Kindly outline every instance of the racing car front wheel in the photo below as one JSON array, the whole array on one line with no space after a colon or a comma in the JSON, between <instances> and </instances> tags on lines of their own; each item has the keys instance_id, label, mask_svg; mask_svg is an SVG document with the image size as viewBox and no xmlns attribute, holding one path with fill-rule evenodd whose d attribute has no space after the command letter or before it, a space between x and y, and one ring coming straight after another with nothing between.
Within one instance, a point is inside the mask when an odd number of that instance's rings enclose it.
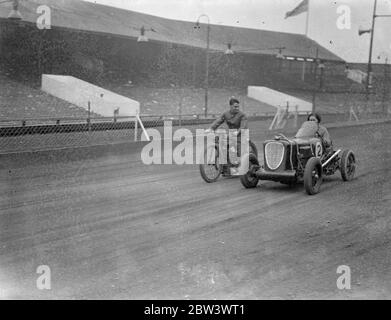
<instances>
[{"instance_id":1,"label":"racing car front wheel","mask_svg":"<svg viewBox=\"0 0 391 320\"><path fill-rule=\"evenodd\" d=\"M258 159L258 151L256 145L251 141L249 141L249 145L250 153L253 153Z\"/></svg>"},{"instance_id":2,"label":"racing car front wheel","mask_svg":"<svg viewBox=\"0 0 391 320\"><path fill-rule=\"evenodd\" d=\"M259 181L258 177L255 175L254 168L259 167L259 163L257 158L252 152L249 156L249 168L248 172L244 175L242 175L240 179L242 184L245 188L255 188L257 185Z\"/></svg>"},{"instance_id":3,"label":"racing car front wheel","mask_svg":"<svg viewBox=\"0 0 391 320\"><path fill-rule=\"evenodd\" d=\"M351 181L354 177L356 166L356 162L354 153L350 150L344 150L341 156L341 162L340 166L341 170L341 176L344 182L345 181Z\"/></svg>"},{"instance_id":4,"label":"racing car front wheel","mask_svg":"<svg viewBox=\"0 0 391 320\"><path fill-rule=\"evenodd\" d=\"M309 195L313 195L319 193L321 184L322 182L322 165L320 159L315 157L311 157L308 161L305 167L304 174L304 186L306 191Z\"/></svg>"}]
</instances>

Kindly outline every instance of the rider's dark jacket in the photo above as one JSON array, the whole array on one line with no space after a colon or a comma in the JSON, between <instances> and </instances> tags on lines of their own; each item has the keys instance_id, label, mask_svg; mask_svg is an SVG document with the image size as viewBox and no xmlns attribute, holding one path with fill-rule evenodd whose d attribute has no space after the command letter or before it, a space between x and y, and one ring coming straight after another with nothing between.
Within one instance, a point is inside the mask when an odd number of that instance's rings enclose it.
<instances>
[{"instance_id":1,"label":"rider's dark jacket","mask_svg":"<svg viewBox=\"0 0 391 320\"><path fill-rule=\"evenodd\" d=\"M231 111L228 111L224 113L212 124L211 128L212 130L216 130L219 126L225 122L226 122L229 129L247 129L248 127L248 123L246 115L243 112L239 111L235 114L232 114Z\"/></svg>"}]
</instances>

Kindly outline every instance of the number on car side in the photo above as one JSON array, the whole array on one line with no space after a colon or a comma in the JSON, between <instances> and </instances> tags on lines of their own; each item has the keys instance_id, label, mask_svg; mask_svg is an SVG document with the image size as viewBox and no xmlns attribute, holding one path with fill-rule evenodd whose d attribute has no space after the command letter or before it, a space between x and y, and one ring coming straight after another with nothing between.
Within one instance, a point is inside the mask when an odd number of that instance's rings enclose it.
<instances>
[{"instance_id":1,"label":"number on car side","mask_svg":"<svg viewBox=\"0 0 391 320\"><path fill-rule=\"evenodd\" d=\"M321 142L317 142L316 145L315 155L318 159L319 158L321 157L323 152L323 148Z\"/></svg>"}]
</instances>

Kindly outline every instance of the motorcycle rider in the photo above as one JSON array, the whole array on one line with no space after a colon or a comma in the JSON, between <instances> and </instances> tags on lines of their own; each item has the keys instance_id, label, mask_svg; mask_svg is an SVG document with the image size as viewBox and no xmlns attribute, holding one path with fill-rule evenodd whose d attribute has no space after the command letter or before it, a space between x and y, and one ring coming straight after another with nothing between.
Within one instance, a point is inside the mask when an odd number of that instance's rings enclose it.
<instances>
[{"instance_id":1,"label":"motorcycle rider","mask_svg":"<svg viewBox=\"0 0 391 320\"><path fill-rule=\"evenodd\" d=\"M240 104L238 99L232 97L229 101L230 109L222 114L219 118L215 120L211 126L207 131L208 132L217 130L225 122L230 130L237 130L237 147L236 154L240 157L241 132L241 129L248 129L248 121L247 117L240 109ZM232 158L231 164L238 164L238 160L234 161Z\"/></svg>"},{"instance_id":2,"label":"motorcycle rider","mask_svg":"<svg viewBox=\"0 0 391 320\"><path fill-rule=\"evenodd\" d=\"M214 121L210 128L210 130L214 131L219 127L225 122L227 125L229 129L238 129L236 130L244 129L248 129L248 122L247 117L244 113L239 110L240 106L240 105L239 101L235 98L231 98L229 101L230 109L222 114L219 118Z\"/></svg>"}]
</instances>

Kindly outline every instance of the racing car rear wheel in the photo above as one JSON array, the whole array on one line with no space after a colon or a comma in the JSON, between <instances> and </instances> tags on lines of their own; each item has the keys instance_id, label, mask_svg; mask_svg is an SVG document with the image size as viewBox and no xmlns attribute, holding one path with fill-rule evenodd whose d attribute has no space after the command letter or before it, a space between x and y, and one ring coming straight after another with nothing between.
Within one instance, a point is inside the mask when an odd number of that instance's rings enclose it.
<instances>
[{"instance_id":1,"label":"racing car rear wheel","mask_svg":"<svg viewBox=\"0 0 391 320\"><path fill-rule=\"evenodd\" d=\"M354 154L351 150L344 150L341 156L341 164L340 168L341 170L341 176L344 181L350 181L353 179L355 172L356 166L356 162Z\"/></svg>"},{"instance_id":2,"label":"racing car rear wheel","mask_svg":"<svg viewBox=\"0 0 391 320\"><path fill-rule=\"evenodd\" d=\"M205 182L210 183L216 182L220 176L222 172L222 166L220 165L219 158L219 151L217 145L215 148L214 161L214 163L212 163L206 159L209 155L213 155L212 153L208 154L208 152L206 152L203 164L200 164L199 169L200 167L200 173Z\"/></svg>"},{"instance_id":3,"label":"racing car rear wheel","mask_svg":"<svg viewBox=\"0 0 391 320\"><path fill-rule=\"evenodd\" d=\"M304 186L306 191L309 195L313 195L319 193L321 184L322 182L322 166L321 162L319 158L311 157L308 161L305 168L304 175Z\"/></svg>"},{"instance_id":4,"label":"racing car rear wheel","mask_svg":"<svg viewBox=\"0 0 391 320\"><path fill-rule=\"evenodd\" d=\"M257 167L259 167L259 163L257 158L252 152L249 156L249 168L248 172L244 175L242 175L240 179L242 184L245 188L255 188L257 185L259 181L258 177L255 175L254 170Z\"/></svg>"}]
</instances>

